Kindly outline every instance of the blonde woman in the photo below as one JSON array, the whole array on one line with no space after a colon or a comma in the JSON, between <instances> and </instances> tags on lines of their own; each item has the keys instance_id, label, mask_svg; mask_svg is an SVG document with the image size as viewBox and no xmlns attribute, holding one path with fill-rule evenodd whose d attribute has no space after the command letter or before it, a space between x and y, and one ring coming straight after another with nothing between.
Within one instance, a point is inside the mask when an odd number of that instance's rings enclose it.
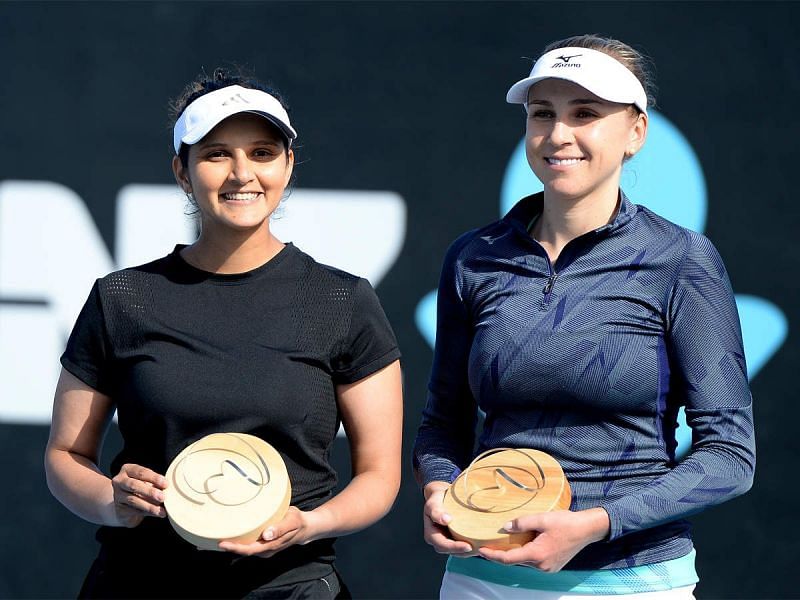
<instances>
[{"instance_id":1,"label":"blonde woman","mask_svg":"<svg viewBox=\"0 0 800 600\"><path fill-rule=\"evenodd\" d=\"M526 158L545 191L520 200L504 219L460 236L447 253L439 286L437 339L428 399L414 449L415 472L424 490L424 536L438 552L451 555L440 591L443 598L589 598L608 594L632 599L691 598L697 579L688 516L745 492L751 486L755 461L752 410L738 318L730 283L718 253L706 237L680 227L631 202L619 187L623 163L642 149L646 139L652 84L643 55L619 41L585 34L548 45L528 76L510 87L506 100L526 108ZM519 548L505 551L473 547L448 535L447 525L453 517L442 510L443 492L478 452L501 447L535 448L551 454L563 467L573 493L571 510L523 516L504 525L509 532L532 531L535 539ZM675 418L683 405L694 440L684 459L676 458ZM476 450L473 437L478 406L486 413Z\"/></svg>"}]
</instances>

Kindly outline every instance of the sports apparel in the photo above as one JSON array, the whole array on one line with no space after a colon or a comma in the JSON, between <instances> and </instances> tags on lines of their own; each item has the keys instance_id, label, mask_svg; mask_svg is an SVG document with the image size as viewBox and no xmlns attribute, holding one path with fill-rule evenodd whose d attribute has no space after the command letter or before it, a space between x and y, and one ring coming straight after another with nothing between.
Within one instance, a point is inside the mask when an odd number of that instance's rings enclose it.
<instances>
[{"instance_id":1,"label":"sports apparel","mask_svg":"<svg viewBox=\"0 0 800 600\"><path fill-rule=\"evenodd\" d=\"M642 113L647 113L647 95L639 79L623 64L608 54L593 49L577 47L564 47L552 50L541 56L534 65L529 76L518 81L508 90L506 99L508 103L527 105L529 88L537 82L550 78L561 79L575 83L602 99L612 102L635 105Z\"/></svg>"},{"instance_id":2,"label":"sports apparel","mask_svg":"<svg viewBox=\"0 0 800 600\"><path fill-rule=\"evenodd\" d=\"M227 431L253 434L273 445L285 461L292 486L291 504L303 510L313 509L331 496L337 477L327 459L341 421L334 386L358 381L399 358L396 339L368 281L320 264L289 243L263 266L242 274L213 274L194 268L181 258L179 245L172 254L145 265L112 273L96 282L74 328L61 361L65 369L115 401L124 446L110 468L115 474L125 462L143 465L161 474L184 447L208 434ZM304 565L319 563L323 566L310 574L311 579L329 574L334 556L330 539L288 549L267 560L224 554L198 562L196 549L176 536L166 520L149 518L134 529L102 527L97 538L103 543L106 562L129 568L144 561L150 574L154 553L171 563L179 557L189 573L208 562L211 576L241 562L255 562L252 570L254 587L281 577L308 579Z\"/></svg>"},{"instance_id":3,"label":"sports apparel","mask_svg":"<svg viewBox=\"0 0 800 600\"><path fill-rule=\"evenodd\" d=\"M297 137L297 133L290 123L288 114L278 99L264 91L232 85L202 95L188 105L177 120L173 130L173 145L176 155L179 155L182 144L194 145L208 134L215 126L232 115L244 112L258 114L277 126L285 137L289 148Z\"/></svg>"},{"instance_id":4,"label":"sports apparel","mask_svg":"<svg viewBox=\"0 0 800 600\"><path fill-rule=\"evenodd\" d=\"M587 546L564 568L585 570L643 565L679 558L693 550L686 516L745 492L751 486L755 461L752 409L737 311L729 280L718 253L705 237L678 226L629 201L622 192L614 221L569 242L552 265L544 249L528 233L527 226L542 212L542 193L522 199L502 220L462 235L447 252L439 288L437 339L428 399L414 449L414 460L423 482L452 481L476 453L499 447L531 447L547 452L561 463L573 491L571 511L601 506L610 516L609 539ZM693 433L692 448L683 460L676 460L675 420L682 404ZM473 437L478 406L486 414L476 451Z\"/></svg>"},{"instance_id":5,"label":"sports apparel","mask_svg":"<svg viewBox=\"0 0 800 600\"><path fill-rule=\"evenodd\" d=\"M596 600L598 595L590 593L552 591L497 584L491 581L463 575L452 571L447 571L443 578L439 598L444 600ZM693 593L696 586L693 584L665 590L645 592L617 593L607 595L624 600L695 600Z\"/></svg>"},{"instance_id":6,"label":"sports apparel","mask_svg":"<svg viewBox=\"0 0 800 600\"><path fill-rule=\"evenodd\" d=\"M547 573L524 565L504 565L475 557L465 559L452 557L448 559L440 597L462 600L467 595L463 591L471 589L485 599L496 598L504 600L513 597L515 593L531 595L531 591L535 591L535 597L540 600L540 596L556 598L576 595L593 597L623 595L626 599L644 595L664 593L665 599L689 598L698 580L695 568L695 550L680 558L640 566L592 570L561 570L555 573Z\"/></svg>"}]
</instances>

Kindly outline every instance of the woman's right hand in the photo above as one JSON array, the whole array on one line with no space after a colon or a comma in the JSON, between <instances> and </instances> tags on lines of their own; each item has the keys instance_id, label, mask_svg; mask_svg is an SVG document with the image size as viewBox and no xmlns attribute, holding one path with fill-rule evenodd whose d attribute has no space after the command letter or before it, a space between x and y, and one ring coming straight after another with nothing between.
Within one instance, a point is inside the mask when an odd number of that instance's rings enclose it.
<instances>
[{"instance_id":1,"label":"woman's right hand","mask_svg":"<svg viewBox=\"0 0 800 600\"><path fill-rule=\"evenodd\" d=\"M452 517L443 511L443 503L445 492L449 487L449 483L442 481L434 481L427 484L423 489L425 500L423 522L424 539L429 544L439 553L455 555L461 557L474 556L478 554L477 549L473 549L469 543L456 540L452 537L447 527Z\"/></svg>"},{"instance_id":2,"label":"woman's right hand","mask_svg":"<svg viewBox=\"0 0 800 600\"><path fill-rule=\"evenodd\" d=\"M163 505L164 496L163 491L167 486L167 481L165 477L145 467L134 464L124 464L117 475L112 479L113 495L113 517L116 526L127 527L131 528L137 526L145 517L152 516L162 518L166 517L166 511Z\"/></svg>"}]
</instances>

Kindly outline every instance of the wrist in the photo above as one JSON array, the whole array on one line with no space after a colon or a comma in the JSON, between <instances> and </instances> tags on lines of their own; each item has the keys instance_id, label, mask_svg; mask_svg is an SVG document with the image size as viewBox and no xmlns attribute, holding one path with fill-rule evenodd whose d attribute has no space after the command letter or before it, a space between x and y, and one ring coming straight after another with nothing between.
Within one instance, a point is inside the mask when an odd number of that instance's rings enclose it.
<instances>
[{"instance_id":1,"label":"wrist","mask_svg":"<svg viewBox=\"0 0 800 600\"><path fill-rule=\"evenodd\" d=\"M607 539L610 532L610 518L607 512L602 507L597 507L583 511L586 515L590 522L591 542L597 542Z\"/></svg>"},{"instance_id":2,"label":"wrist","mask_svg":"<svg viewBox=\"0 0 800 600\"><path fill-rule=\"evenodd\" d=\"M307 512L300 512L304 521L305 537L305 543L332 536L334 531L330 525L332 520L330 513L323 505Z\"/></svg>"},{"instance_id":3,"label":"wrist","mask_svg":"<svg viewBox=\"0 0 800 600\"><path fill-rule=\"evenodd\" d=\"M100 519L100 525L114 527L122 527L123 525L118 515L114 497L113 487L108 479L108 490L105 489L99 500L99 504L98 511Z\"/></svg>"},{"instance_id":4,"label":"wrist","mask_svg":"<svg viewBox=\"0 0 800 600\"><path fill-rule=\"evenodd\" d=\"M426 501L435 493L439 491L443 491L447 490L450 486L449 482L441 481L432 481L424 486L423 490L423 494Z\"/></svg>"}]
</instances>

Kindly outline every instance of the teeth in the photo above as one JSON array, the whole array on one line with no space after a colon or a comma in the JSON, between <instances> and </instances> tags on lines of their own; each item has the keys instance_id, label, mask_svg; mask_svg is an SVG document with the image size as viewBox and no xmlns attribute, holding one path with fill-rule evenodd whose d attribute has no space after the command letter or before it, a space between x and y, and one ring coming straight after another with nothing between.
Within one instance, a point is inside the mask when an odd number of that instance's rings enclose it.
<instances>
[{"instance_id":1,"label":"teeth","mask_svg":"<svg viewBox=\"0 0 800 600\"><path fill-rule=\"evenodd\" d=\"M258 197L258 193L227 193L222 195L226 200L247 201L253 200Z\"/></svg>"},{"instance_id":2,"label":"teeth","mask_svg":"<svg viewBox=\"0 0 800 600\"><path fill-rule=\"evenodd\" d=\"M559 159L550 158L546 158L548 163L554 165L571 165L579 163L583 159L579 158Z\"/></svg>"}]
</instances>

